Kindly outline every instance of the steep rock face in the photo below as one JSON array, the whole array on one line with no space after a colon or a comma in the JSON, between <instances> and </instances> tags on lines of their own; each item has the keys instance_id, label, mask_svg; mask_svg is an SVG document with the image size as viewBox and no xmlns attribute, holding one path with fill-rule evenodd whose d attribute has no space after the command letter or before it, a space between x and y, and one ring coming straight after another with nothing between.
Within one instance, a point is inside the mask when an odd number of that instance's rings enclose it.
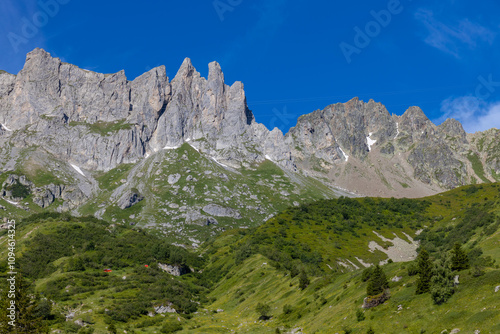
<instances>
[{"instance_id":1,"label":"steep rock face","mask_svg":"<svg viewBox=\"0 0 500 334\"><path fill-rule=\"evenodd\" d=\"M470 183L471 175L476 173L468 156L474 151L462 126L457 120L449 119L438 127L430 121L419 107L410 107L402 116L390 115L384 106L371 100L367 104L355 98L345 103L339 103L300 117L297 124L285 137L292 152L292 158L300 168L319 175L327 175L333 183L362 194L385 196L420 196ZM492 152L482 159L490 162L491 169L495 170L496 160L492 159ZM493 180L492 173L485 173Z\"/></svg>"},{"instance_id":2,"label":"steep rock face","mask_svg":"<svg viewBox=\"0 0 500 334\"><path fill-rule=\"evenodd\" d=\"M449 140L456 140L460 144L468 144L467 135L461 123L454 119L448 119L438 127L438 131L444 139ZM457 145L457 147L463 147L463 145Z\"/></svg>"},{"instance_id":3,"label":"steep rock face","mask_svg":"<svg viewBox=\"0 0 500 334\"><path fill-rule=\"evenodd\" d=\"M294 147L293 154L299 161L308 161L318 158L322 167L329 169L338 161L348 161L349 155L363 160L370 150L370 140L383 141L394 134L396 130L389 114L383 105L372 100L367 103L362 102L357 97L344 104L340 103L329 106L322 111L318 110L310 114L299 117L298 123L287 135L289 144Z\"/></svg>"},{"instance_id":4,"label":"steep rock face","mask_svg":"<svg viewBox=\"0 0 500 334\"><path fill-rule=\"evenodd\" d=\"M202 78L192 65L189 59L185 60L172 82L167 79L164 66L156 68L129 82L123 71L107 75L91 72L63 62L40 49L36 49L27 55L26 63L22 71L16 76L8 74L0 75L0 122L5 125L1 129L0 136L7 137L20 148L40 145L59 159L68 161L88 170L109 170L122 163L134 163L148 154L167 148L180 146L183 142L190 141L198 148L231 166L238 167L248 161L263 161L266 152L275 157L276 161L285 160L284 165L289 164L290 155L285 153L284 141L257 123L247 105L242 82L237 82L230 86L226 85L220 65L214 62L209 65L209 79Z\"/></svg>"},{"instance_id":5,"label":"steep rock face","mask_svg":"<svg viewBox=\"0 0 500 334\"><path fill-rule=\"evenodd\" d=\"M472 151L476 152L484 166L484 171L487 175L490 174L495 181L500 181L500 129L490 129L483 132L477 132L473 134L467 134L467 137L471 144Z\"/></svg>"},{"instance_id":6,"label":"steep rock face","mask_svg":"<svg viewBox=\"0 0 500 334\"><path fill-rule=\"evenodd\" d=\"M215 62L209 63L209 73L206 79L197 72L189 59L185 59L173 80L169 81L163 66L153 69L129 82L123 71L112 74L94 73L63 62L40 49L36 49L27 55L25 66L18 75L0 73L0 167L10 171L22 164L27 150L36 148L48 157L73 167L76 180L63 193L72 195L72 207L100 189L91 174L97 171L108 171L124 163L134 164L165 149L175 149L187 142L198 151L214 160L219 165L230 168L250 167L267 159L288 170L329 179L332 184L365 195L392 196L422 196L479 180L496 180L500 174L498 130L468 136L459 122L450 119L439 126L434 125L418 107L411 107L401 116L391 115L383 105L372 100L366 103L355 98L345 103L338 103L300 117L297 124L285 135L278 129L268 130L264 125L257 123L247 105L242 82L226 85L220 65ZM38 204L45 207L57 197L49 188L37 191ZM113 196L126 201L131 197L126 193L118 193ZM478 169L476 157L485 169Z\"/></svg>"},{"instance_id":7,"label":"steep rock face","mask_svg":"<svg viewBox=\"0 0 500 334\"><path fill-rule=\"evenodd\" d=\"M145 154L145 144L152 135L164 101L166 88L168 81L163 67L152 70L132 82L128 82L123 71L109 75L100 74L84 70L72 65L63 63L57 58L53 58L43 50L37 49L27 55L26 63L23 69L15 78L14 84L9 80L0 80L0 91L8 92L0 101L0 121L12 131L4 135L12 135L11 142L20 147L39 145L61 160L70 161L85 168L107 170L121 163L134 162Z\"/></svg>"}]
</instances>

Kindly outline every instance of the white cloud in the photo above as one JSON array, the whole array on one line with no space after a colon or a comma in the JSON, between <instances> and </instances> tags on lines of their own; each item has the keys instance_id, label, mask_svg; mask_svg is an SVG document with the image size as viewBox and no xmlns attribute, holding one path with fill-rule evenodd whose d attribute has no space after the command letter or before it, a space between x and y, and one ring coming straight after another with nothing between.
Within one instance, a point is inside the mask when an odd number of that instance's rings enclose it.
<instances>
[{"instance_id":1,"label":"white cloud","mask_svg":"<svg viewBox=\"0 0 500 334\"><path fill-rule=\"evenodd\" d=\"M486 43L491 45L496 37L496 33L486 27L465 18L453 24L447 24L438 20L435 16L433 11L426 9L420 9L415 13L415 18L423 24L427 30L427 35L424 39L425 43L457 58L460 58L461 50L464 46L472 50L478 47L478 43Z\"/></svg>"},{"instance_id":2,"label":"white cloud","mask_svg":"<svg viewBox=\"0 0 500 334\"><path fill-rule=\"evenodd\" d=\"M493 128L500 129L500 102L493 103L489 103L474 96L462 96L464 97L450 98L442 102L441 109L444 115L435 122L439 124L448 118L453 118L461 122L466 132L471 133L478 131L484 131Z\"/></svg>"}]
</instances>

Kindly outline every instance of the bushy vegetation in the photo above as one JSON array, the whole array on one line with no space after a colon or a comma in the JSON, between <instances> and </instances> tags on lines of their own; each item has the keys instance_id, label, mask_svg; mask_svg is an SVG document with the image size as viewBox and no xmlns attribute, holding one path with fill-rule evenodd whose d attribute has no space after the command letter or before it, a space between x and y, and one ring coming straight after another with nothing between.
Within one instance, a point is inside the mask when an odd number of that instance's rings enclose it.
<instances>
[{"instance_id":1,"label":"bushy vegetation","mask_svg":"<svg viewBox=\"0 0 500 334\"><path fill-rule=\"evenodd\" d=\"M419 312L421 317L430 308L441 316L440 309L455 305L456 299L473 287L488 284L488 290L499 280L491 246L482 249L485 240L498 231L498 188L489 184L487 197L480 185L454 191L460 200L455 200L449 195L422 200L374 199L370 198L326 200L288 209L256 228L243 230L230 230L211 240L198 252L175 246L139 228L106 222L92 217L76 218L66 214L44 212L19 221L20 241L19 263L24 277L38 283L34 317L43 325L65 323L59 304L72 309L90 300L94 303L93 316L110 330L136 332L172 333L178 331L209 332L210 324L220 325L221 319L253 323L259 317L261 326L288 328L295 325L314 326L315 318L327 314L329 319L339 317L338 327L328 329L338 333L343 325L346 332L372 333L381 331L378 321L389 314L395 316L396 305L411 306L411 312ZM406 238L400 231L413 235L417 229L424 229L418 238L422 244L416 261L404 264L392 263L352 271L334 265L347 256L373 256L367 249L368 241L375 239L374 230L387 237L396 231L401 238ZM179 277L173 277L159 268L159 263L177 266L189 274ZM156 306L172 306L178 314L149 317ZM87 327L70 324L64 330L68 332L93 331L94 322L91 318ZM402 276L403 282L390 282L391 303L381 304L389 298L387 277ZM372 309L364 311L359 307L364 299ZM456 274L461 275L458 291L453 281ZM418 328L412 327L411 331L421 332L425 325ZM393 331L405 332L402 324ZM406 312L401 311L401 317L413 317ZM5 271L5 262L0 262L0 270ZM378 263L381 259L374 257L369 262ZM381 240L383 248L391 244ZM103 272L105 268L113 269L111 273ZM226 322L227 328L237 328Z\"/></svg>"},{"instance_id":2,"label":"bushy vegetation","mask_svg":"<svg viewBox=\"0 0 500 334\"><path fill-rule=\"evenodd\" d=\"M38 290L43 296L57 302L65 302L79 295L106 291L111 299L103 316L110 321L125 323L146 315L157 305L171 305L179 314L188 315L198 310L199 300L204 300L206 289L197 284L196 274L186 274L186 278L172 279L172 276L159 268L158 263L179 266L187 271L201 269L206 262L203 258L181 247L174 246L140 229L112 225L92 217L75 218L66 214L44 213L26 218L19 223L18 228L29 229L36 225L38 227L23 243L24 250L18 258L21 273L29 280L41 280L45 282ZM41 302L37 308L40 315L39 322L47 316L47 302ZM117 271L127 272L126 279L112 273ZM164 326L161 331L177 329ZM109 268L111 273L102 271ZM6 268L3 262L1 267Z\"/></svg>"},{"instance_id":3,"label":"bushy vegetation","mask_svg":"<svg viewBox=\"0 0 500 334\"><path fill-rule=\"evenodd\" d=\"M426 249L431 253L442 253L451 249L456 243L461 244L465 244L479 229L483 229L483 234L491 235L497 230L500 224L497 216L492 212L496 204L494 200L487 200L482 203L474 203L462 211L464 216L455 226L449 225L446 227L440 227L433 231L427 230L415 238L420 241L422 247ZM476 187L472 186L463 191L468 194L472 194L482 187ZM470 192L472 188L474 192Z\"/></svg>"},{"instance_id":4,"label":"bushy vegetation","mask_svg":"<svg viewBox=\"0 0 500 334\"><path fill-rule=\"evenodd\" d=\"M173 246L139 229L128 229L119 226L111 227L105 222L92 217L80 218L74 218L64 214L52 213L44 213L22 220L23 225L37 220L41 223L51 221L62 220L51 228L49 233L37 233L26 242L27 248L20 260L21 269L27 277L34 278L44 277L59 269L52 264L56 260L63 257L71 257L65 269L69 271L84 271L85 269L102 270L106 267L117 269L129 267L136 265L153 264L159 262L189 267L201 268L203 264L203 258L197 256L180 247Z\"/></svg>"},{"instance_id":5,"label":"bushy vegetation","mask_svg":"<svg viewBox=\"0 0 500 334\"><path fill-rule=\"evenodd\" d=\"M449 269L449 264L444 262L442 259L435 264L432 275L431 282L430 292L433 300L437 305L441 304L445 302L453 295L454 291L454 276L453 272Z\"/></svg>"},{"instance_id":6,"label":"bushy vegetation","mask_svg":"<svg viewBox=\"0 0 500 334\"><path fill-rule=\"evenodd\" d=\"M242 240L232 247L236 266L240 264L247 258L254 254L262 254L269 258L275 267L286 270L294 277L303 270L310 275L322 275L325 269L324 254L319 250L313 227L332 241L329 247L333 249L343 249L340 241L349 238L359 238L360 228L366 228L377 230L384 228L402 228L407 225L417 229L431 219L424 215L424 211L432 203L422 200L396 199L374 199L370 198L356 199L342 197L334 200L321 200L310 204L288 209L258 228L249 230L243 234Z\"/></svg>"},{"instance_id":7,"label":"bushy vegetation","mask_svg":"<svg viewBox=\"0 0 500 334\"><path fill-rule=\"evenodd\" d=\"M12 192L12 197L15 198L19 198L23 199L29 196L30 194L30 188L27 186L20 183L18 179L11 185L6 187L5 189Z\"/></svg>"},{"instance_id":8,"label":"bushy vegetation","mask_svg":"<svg viewBox=\"0 0 500 334\"><path fill-rule=\"evenodd\" d=\"M264 320L268 320L271 316L271 308L268 304L264 303L258 303L255 309L255 310L259 315L259 319Z\"/></svg>"},{"instance_id":9,"label":"bushy vegetation","mask_svg":"<svg viewBox=\"0 0 500 334\"><path fill-rule=\"evenodd\" d=\"M2 297L0 300L0 334L20 333L48 333L48 324L45 320L51 320L55 318L51 313L51 305L45 300L41 300L39 295L35 294L33 287L29 282L20 275L16 276L15 305L15 326L10 326L9 321L13 320L7 317L8 312L7 307L11 306L6 295L7 286L3 278L0 286L0 290Z\"/></svg>"}]
</instances>

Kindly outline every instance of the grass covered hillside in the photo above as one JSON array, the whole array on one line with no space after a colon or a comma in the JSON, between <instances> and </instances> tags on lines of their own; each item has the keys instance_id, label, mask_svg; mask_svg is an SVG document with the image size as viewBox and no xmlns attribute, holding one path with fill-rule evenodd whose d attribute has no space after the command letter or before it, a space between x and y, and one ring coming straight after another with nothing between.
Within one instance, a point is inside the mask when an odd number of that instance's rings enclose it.
<instances>
[{"instance_id":1,"label":"grass covered hillside","mask_svg":"<svg viewBox=\"0 0 500 334\"><path fill-rule=\"evenodd\" d=\"M498 302L500 281L500 230L500 186L496 184L462 187L446 193L419 200L366 198L329 200L289 209L252 231L231 231L215 240L206 250L213 255L206 272L223 273L210 296L216 300L211 309L224 309L221 313L200 318L195 332L203 333L208 328L223 333L220 323L231 323L228 327L244 333L272 333L278 329L286 333L299 328L305 333L365 333L371 328L377 333L439 333L459 328L464 332L494 333L500 331L500 306ZM459 274L459 283L449 298L438 306L430 293L416 295L417 282L419 278L417 260L406 262L424 248L429 252L433 271L439 269L440 261L451 261L454 246L458 241L467 255L468 269L452 271L453 277ZM366 264L387 263L381 266L389 280L390 299L380 306L366 310L362 309L363 300L367 295ZM271 320L259 320L259 314L256 308L259 303L268 303ZM370 246L374 241L382 247L371 252ZM419 241L422 247L411 248L412 240Z\"/></svg>"},{"instance_id":2,"label":"grass covered hillside","mask_svg":"<svg viewBox=\"0 0 500 334\"><path fill-rule=\"evenodd\" d=\"M196 311L205 294L205 288L188 280L176 279L161 267L177 270L181 273L196 272L204 266L204 259L179 247L174 246L140 229L110 224L94 218L75 218L59 214L41 214L23 220L17 224L18 248L17 259L21 274L19 280L25 280L26 289L23 293L37 293L38 305L44 305L49 301L47 309L34 312L52 328L75 333L82 327L93 327L97 333L107 331L104 329L115 322L123 323L146 317L149 312L154 311L154 306L167 306L186 316ZM2 232L0 244L5 245L6 233ZM0 263L3 274L7 269L5 260ZM6 258L2 252L2 259ZM6 279L2 279L3 286Z\"/></svg>"},{"instance_id":3,"label":"grass covered hillside","mask_svg":"<svg viewBox=\"0 0 500 334\"><path fill-rule=\"evenodd\" d=\"M466 187L423 199L389 199L371 198L322 200L284 210L258 227L249 229L230 229L205 243L196 252L173 246L160 237L128 224L111 223L93 218L76 218L55 213L32 216L18 223L18 261L26 288L21 293L33 295L29 314L33 323L40 324L39 331L54 330L64 333L396 333L439 333L459 329L463 333L500 333L500 268L500 184L487 184ZM362 308L367 292L381 282L389 299L376 307ZM6 232L0 233L1 256L4 260ZM386 281L376 275L375 264L379 264ZM6 262L0 262L2 272L6 272ZM372 293L369 301L381 297ZM424 252L428 254L428 260L422 260Z\"/></svg>"}]
</instances>

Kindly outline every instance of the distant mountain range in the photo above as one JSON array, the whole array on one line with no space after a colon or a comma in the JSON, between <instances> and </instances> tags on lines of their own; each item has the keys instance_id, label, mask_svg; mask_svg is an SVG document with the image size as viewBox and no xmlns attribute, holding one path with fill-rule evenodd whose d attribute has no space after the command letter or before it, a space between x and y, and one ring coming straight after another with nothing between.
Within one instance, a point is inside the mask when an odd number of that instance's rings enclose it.
<instances>
[{"instance_id":1,"label":"distant mountain range","mask_svg":"<svg viewBox=\"0 0 500 334\"><path fill-rule=\"evenodd\" d=\"M500 181L500 131L495 129L468 135L458 121L450 119L438 126L432 123L418 107L411 107L401 116L391 115L383 105L372 100L365 102L355 98L345 103L334 104L300 117L296 125L285 136L277 127L271 131L256 121L248 106L241 81L228 86L218 63L210 63L208 78L202 78L187 58L174 78L170 81L163 66L155 68L132 81L128 81L123 71L113 74L94 73L63 62L40 48L28 53L24 68L16 75L3 72L0 76L0 164L3 199L12 212L25 214L45 209L71 212L77 215L90 214L114 220L152 226L165 225L164 233L175 227L183 238L196 238L191 242L198 245L200 234L197 226L219 225L220 229L234 225L252 225L288 206L320 198L340 196L419 197L433 194L462 185ZM30 194L27 198L13 196L15 187L25 187Z\"/></svg>"}]
</instances>

